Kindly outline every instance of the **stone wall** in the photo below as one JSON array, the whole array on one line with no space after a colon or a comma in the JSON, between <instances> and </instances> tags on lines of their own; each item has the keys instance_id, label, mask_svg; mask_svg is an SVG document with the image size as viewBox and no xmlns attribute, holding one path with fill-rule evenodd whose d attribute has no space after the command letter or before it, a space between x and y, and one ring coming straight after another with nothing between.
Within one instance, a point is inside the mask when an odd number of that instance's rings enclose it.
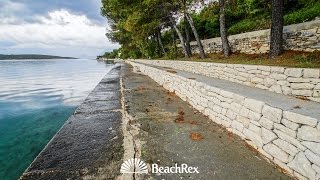
<instances>
[{"instance_id":1,"label":"stone wall","mask_svg":"<svg viewBox=\"0 0 320 180\"><path fill-rule=\"evenodd\" d=\"M207 116L215 122L224 126L227 130L236 134L243 138L249 144L266 157L292 175L300 179L310 179L314 180L320 178L320 127L319 118L315 118L292 110L282 109L269 103L263 102L253 98L240 95L237 93L227 91L208 84L157 68L134 62L129 62L134 66L170 91L173 91L182 99L189 102L192 106ZM274 72L284 72L280 70ZM319 105L313 102L309 102L312 103Z\"/></svg>"},{"instance_id":2,"label":"stone wall","mask_svg":"<svg viewBox=\"0 0 320 180\"><path fill-rule=\"evenodd\" d=\"M302 51L306 51L311 52L316 50L320 50L320 20L315 20L313 21L297 24L286 26L284 28L283 39L284 37L284 49L289 50ZM234 35L228 37L230 43L233 51L250 54L255 54L266 53L269 51L270 35L270 29L264 30L256 31ZM221 37L203 40L202 41L203 45L206 53L216 53L222 51ZM197 42L191 42L192 52L194 53L198 53Z\"/></svg>"},{"instance_id":3,"label":"stone wall","mask_svg":"<svg viewBox=\"0 0 320 180\"><path fill-rule=\"evenodd\" d=\"M158 60L135 60L135 61L144 63L177 69L220 79L222 79L238 83L263 89L282 94L306 98L313 101L320 102L320 69L310 69L277 67L252 65L232 64L197 62L180 61Z\"/></svg>"}]
</instances>

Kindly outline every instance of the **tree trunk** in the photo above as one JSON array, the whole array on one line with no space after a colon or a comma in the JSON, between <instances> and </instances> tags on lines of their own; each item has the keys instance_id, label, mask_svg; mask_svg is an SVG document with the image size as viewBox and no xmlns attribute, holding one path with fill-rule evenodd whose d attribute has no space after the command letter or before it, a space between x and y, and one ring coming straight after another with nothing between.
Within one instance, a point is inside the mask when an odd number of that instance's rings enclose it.
<instances>
[{"instance_id":1,"label":"tree trunk","mask_svg":"<svg viewBox=\"0 0 320 180\"><path fill-rule=\"evenodd\" d=\"M270 50L270 57L273 58L280 55L283 51L283 26L284 22L283 13L283 0L272 0L272 22L271 31Z\"/></svg>"},{"instance_id":2,"label":"tree trunk","mask_svg":"<svg viewBox=\"0 0 320 180\"><path fill-rule=\"evenodd\" d=\"M190 43L190 35L187 22L188 22L186 16L187 15L184 15L184 19L185 23L184 24L186 39L186 47L188 55L191 56L192 54Z\"/></svg>"},{"instance_id":3,"label":"tree trunk","mask_svg":"<svg viewBox=\"0 0 320 180\"><path fill-rule=\"evenodd\" d=\"M181 46L182 46L185 57L185 58L189 58L186 48L184 39L180 31L177 27L175 23L175 22L171 16L170 22L171 20L171 23L175 30L178 35L179 38L181 42Z\"/></svg>"},{"instance_id":4,"label":"tree trunk","mask_svg":"<svg viewBox=\"0 0 320 180\"><path fill-rule=\"evenodd\" d=\"M190 25L194 35L195 39L196 39L199 50L200 55L203 60L206 56L204 51L203 46L200 39L196 29L194 25L194 23L192 17L187 13L186 12L186 17Z\"/></svg>"},{"instance_id":5,"label":"tree trunk","mask_svg":"<svg viewBox=\"0 0 320 180\"><path fill-rule=\"evenodd\" d=\"M227 36L227 33L225 19L225 0L219 0L220 10L220 15L219 19L220 23L220 33L222 42L223 52L225 57L226 57L230 56L231 52L231 50Z\"/></svg>"},{"instance_id":6,"label":"tree trunk","mask_svg":"<svg viewBox=\"0 0 320 180\"><path fill-rule=\"evenodd\" d=\"M161 34L160 29L157 29L157 36L159 44L164 54L166 54L166 50L165 49L161 38Z\"/></svg>"},{"instance_id":7,"label":"tree trunk","mask_svg":"<svg viewBox=\"0 0 320 180\"><path fill-rule=\"evenodd\" d=\"M174 52L174 56L176 59L177 55L177 48L176 41L176 37L174 33L174 31L175 31L173 26L171 24L171 28L172 34L171 32L172 39L174 50L173 54Z\"/></svg>"}]
</instances>

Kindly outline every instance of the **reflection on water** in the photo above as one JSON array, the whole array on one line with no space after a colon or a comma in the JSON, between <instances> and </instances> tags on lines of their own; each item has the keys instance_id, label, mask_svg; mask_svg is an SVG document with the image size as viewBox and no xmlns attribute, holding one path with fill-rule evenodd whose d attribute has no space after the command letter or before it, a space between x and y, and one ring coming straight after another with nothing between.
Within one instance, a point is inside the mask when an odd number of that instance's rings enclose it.
<instances>
[{"instance_id":1,"label":"reflection on water","mask_svg":"<svg viewBox=\"0 0 320 180\"><path fill-rule=\"evenodd\" d=\"M17 179L58 130L77 107L110 69L111 65L91 60L9 60L7 61L0 61L0 179L4 180L9 179Z\"/></svg>"}]
</instances>

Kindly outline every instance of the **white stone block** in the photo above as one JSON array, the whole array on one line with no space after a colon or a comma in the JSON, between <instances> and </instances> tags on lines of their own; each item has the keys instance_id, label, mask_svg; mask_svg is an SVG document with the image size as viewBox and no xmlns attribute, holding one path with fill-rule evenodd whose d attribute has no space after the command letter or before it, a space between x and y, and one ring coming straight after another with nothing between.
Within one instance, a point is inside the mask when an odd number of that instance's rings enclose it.
<instances>
[{"instance_id":1,"label":"white stone block","mask_svg":"<svg viewBox=\"0 0 320 180\"><path fill-rule=\"evenodd\" d=\"M281 89L282 89L282 93L285 95L291 95L292 93L292 89L286 86L282 86Z\"/></svg>"},{"instance_id":2,"label":"white stone block","mask_svg":"<svg viewBox=\"0 0 320 180\"><path fill-rule=\"evenodd\" d=\"M252 79L251 77L251 82L257 84L262 84L264 80L261 78L257 77L253 77Z\"/></svg>"},{"instance_id":3,"label":"white stone block","mask_svg":"<svg viewBox=\"0 0 320 180\"><path fill-rule=\"evenodd\" d=\"M271 67L271 72L282 73L284 73L285 69L286 68L280 67Z\"/></svg>"},{"instance_id":4,"label":"white stone block","mask_svg":"<svg viewBox=\"0 0 320 180\"><path fill-rule=\"evenodd\" d=\"M261 136L261 128L260 127L255 125L251 123L250 122L248 129L252 131L260 136Z\"/></svg>"},{"instance_id":5,"label":"white stone block","mask_svg":"<svg viewBox=\"0 0 320 180\"><path fill-rule=\"evenodd\" d=\"M259 121L261 117L261 114L259 113L254 112L249 110L248 117L250 120L255 121Z\"/></svg>"},{"instance_id":6,"label":"white stone block","mask_svg":"<svg viewBox=\"0 0 320 180\"><path fill-rule=\"evenodd\" d=\"M276 134L274 133L270 130L263 128L261 128L261 137L263 141L264 144L266 144L272 141L277 138Z\"/></svg>"},{"instance_id":7,"label":"white stone block","mask_svg":"<svg viewBox=\"0 0 320 180\"><path fill-rule=\"evenodd\" d=\"M238 104L243 105L245 98L244 96L240 96L240 95L234 93L232 98L234 102Z\"/></svg>"},{"instance_id":8,"label":"white stone block","mask_svg":"<svg viewBox=\"0 0 320 180\"><path fill-rule=\"evenodd\" d=\"M299 96L304 96L308 97L312 96L313 92L312 90L292 90L292 92L290 92L294 95Z\"/></svg>"},{"instance_id":9,"label":"white stone block","mask_svg":"<svg viewBox=\"0 0 320 180\"><path fill-rule=\"evenodd\" d=\"M284 73L286 75L292 77L301 77L302 75L302 70L304 69L296 68L287 68Z\"/></svg>"},{"instance_id":10,"label":"white stone block","mask_svg":"<svg viewBox=\"0 0 320 180\"><path fill-rule=\"evenodd\" d=\"M276 80L284 80L288 77L287 76L283 74L273 73L269 76L272 78Z\"/></svg>"},{"instance_id":11,"label":"white stone block","mask_svg":"<svg viewBox=\"0 0 320 180\"><path fill-rule=\"evenodd\" d=\"M279 147L281 149L288 153L292 156L295 156L299 151L296 147L286 141L285 141L281 139L277 139L272 142Z\"/></svg>"},{"instance_id":12,"label":"white stone block","mask_svg":"<svg viewBox=\"0 0 320 180\"><path fill-rule=\"evenodd\" d=\"M320 166L320 157L309 150L307 150L306 149L305 154L309 161L317 165L318 166Z\"/></svg>"},{"instance_id":13,"label":"white stone block","mask_svg":"<svg viewBox=\"0 0 320 180\"><path fill-rule=\"evenodd\" d=\"M244 104L244 106L253 111L259 113L261 113L263 107L265 103L263 102L252 99L247 99L249 98L245 99Z\"/></svg>"},{"instance_id":14,"label":"white stone block","mask_svg":"<svg viewBox=\"0 0 320 180\"><path fill-rule=\"evenodd\" d=\"M231 103L230 108L231 110L237 114L239 114L240 110L242 106L243 105L241 105L237 103Z\"/></svg>"},{"instance_id":15,"label":"white stone block","mask_svg":"<svg viewBox=\"0 0 320 180\"><path fill-rule=\"evenodd\" d=\"M315 128L308 126L302 126L302 127L298 129L298 138L303 140L316 142L320 142L320 131L316 128Z\"/></svg>"},{"instance_id":16,"label":"white stone block","mask_svg":"<svg viewBox=\"0 0 320 180\"><path fill-rule=\"evenodd\" d=\"M314 88L315 86L315 85L308 83L291 83L291 89L296 90L310 90Z\"/></svg>"},{"instance_id":17,"label":"white stone block","mask_svg":"<svg viewBox=\"0 0 320 180\"><path fill-rule=\"evenodd\" d=\"M277 82L277 81L271 78L268 77L264 79L263 84L267 87L271 87L271 86L276 84Z\"/></svg>"},{"instance_id":18,"label":"white stone block","mask_svg":"<svg viewBox=\"0 0 320 180\"><path fill-rule=\"evenodd\" d=\"M254 142L258 147L262 147L263 146L263 142L260 135L259 135L252 131L245 128L244 127L243 133L246 137Z\"/></svg>"},{"instance_id":19,"label":"white stone block","mask_svg":"<svg viewBox=\"0 0 320 180\"><path fill-rule=\"evenodd\" d=\"M320 72L320 70L318 69L304 69L303 72L303 77L306 78L319 78Z\"/></svg>"},{"instance_id":20,"label":"white stone block","mask_svg":"<svg viewBox=\"0 0 320 180\"><path fill-rule=\"evenodd\" d=\"M290 143L291 144L295 146L299 149L303 151L307 149L307 148L300 143L301 142L297 140L297 139L290 136L286 134L279 130L275 130L277 129L273 130L273 132L275 132L279 138Z\"/></svg>"},{"instance_id":21,"label":"white stone block","mask_svg":"<svg viewBox=\"0 0 320 180\"><path fill-rule=\"evenodd\" d=\"M264 117L274 122L280 123L280 122L282 118L282 110L277 108L276 108L266 105L265 104L262 110L262 113L263 117Z\"/></svg>"},{"instance_id":22,"label":"white stone block","mask_svg":"<svg viewBox=\"0 0 320 180\"><path fill-rule=\"evenodd\" d=\"M305 116L295 113L287 111L284 111L283 114L284 118L285 118L291 121L296 123L308 125L312 127L315 127L317 123L317 119L306 116Z\"/></svg>"},{"instance_id":23,"label":"white stone block","mask_svg":"<svg viewBox=\"0 0 320 180\"><path fill-rule=\"evenodd\" d=\"M274 158L264 150L262 148L258 148L258 152L259 152L269 160L273 160Z\"/></svg>"},{"instance_id":24,"label":"white stone block","mask_svg":"<svg viewBox=\"0 0 320 180\"><path fill-rule=\"evenodd\" d=\"M241 123L235 120L233 122L232 120L231 127L241 132L243 131L244 125Z\"/></svg>"},{"instance_id":25,"label":"white stone block","mask_svg":"<svg viewBox=\"0 0 320 180\"><path fill-rule=\"evenodd\" d=\"M289 156L286 152L282 150L278 147L275 145L271 143L264 145L263 148L266 152L275 158L279 159L280 160L285 163L288 163L289 161Z\"/></svg>"},{"instance_id":26,"label":"white stone block","mask_svg":"<svg viewBox=\"0 0 320 180\"><path fill-rule=\"evenodd\" d=\"M279 130L292 137L296 138L296 133L297 135L296 131L293 130L284 126L284 125L276 123L274 123L274 128Z\"/></svg>"},{"instance_id":27,"label":"white stone block","mask_svg":"<svg viewBox=\"0 0 320 180\"><path fill-rule=\"evenodd\" d=\"M314 164L313 163L312 167L319 175L320 173L320 167Z\"/></svg>"},{"instance_id":28,"label":"white stone block","mask_svg":"<svg viewBox=\"0 0 320 180\"><path fill-rule=\"evenodd\" d=\"M290 86L290 83L287 81L283 80L281 81L277 81L277 84L283 86Z\"/></svg>"},{"instance_id":29,"label":"white stone block","mask_svg":"<svg viewBox=\"0 0 320 180\"><path fill-rule=\"evenodd\" d=\"M281 120L281 122L282 124L287 127L293 130L297 130L299 126L298 124L288 120L284 118Z\"/></svg>"},{"instance_id":30,"label":"white stone block","mask_svg":"<svg viewBox=\"0 0 320 180\"><path fill-rule=\"evenodd\" d=\"M320 143L312 142L303 141L302 144L312 151L312 152L317 154L320 155Z\"/></svg>"},{"instance_id":31,"label":"white stone block","mask_svg":"<svg viewBox=\"0 0 320 180\"><path fill-rule=\"evenodd\" d=\"M311 81L309 79L301 78L294 78L290 77L286 79L288 80L287 81L291 83L308 83Z\"/></svg>"},{"instance_id":32,"label":"white stone block","mask_svg":"<svg viewBox=\"0 0 320 180\"><path fill-rule=\"evenodd\" d=\"M237 121L238 121L244 125L244 127L248 128L250 123L250 120L248 118L244 117L243 117L239 115L238 117L237 115Z\"/></svg>"},{"instance_id":33,"label":"white stone block","mask_svg":"<svg viewBox=\"0 0 320 180\"><path fill-rule=\"evenodd\" d=\"M273 92L275 92L281 94L282 94L282 89L280 85L272 85L269 90Z\"/></svg>"},{"instance_id":34,"label":"white stone block","mask_svg":"<svg viewBox=\"0 0 320 180\"><path fill-rule=\"evenodd\" d=\"M261 125L267 129L269 129L269 130L273 129L273 126L274 122L267 119L268 118L262 117L259 122Z\"/></svg>"},{"instance_id":35,"label":"white stone block","mask_svg":"<svg viewBox=\"0 0 320 180\"><path fill-rule=\"evenodd\" d=\"M289 164L288 162L288 167L289 167L306 177L310 178L311 179L315 179L316 173L312 168L311 164L302 151L295 156L295 158Z\"/></svg>"}]
</instances>

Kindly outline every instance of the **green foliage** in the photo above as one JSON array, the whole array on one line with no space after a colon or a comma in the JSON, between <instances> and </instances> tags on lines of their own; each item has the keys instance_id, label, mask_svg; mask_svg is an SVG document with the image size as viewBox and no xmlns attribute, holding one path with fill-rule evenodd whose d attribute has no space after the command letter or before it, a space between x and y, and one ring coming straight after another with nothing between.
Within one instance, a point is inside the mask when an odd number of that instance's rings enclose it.
<instances>
[{"instance_id":1,"label":"green foliage","mask_svg":"<svg viewBox=\"0 0 320 180\"><path fill-rule=\"evenodd\" d=\"M285 24L291 24L300 23L306 21L311 20L318 16L320 16L320 2L318 2L314 4L301 9L294 12L289 13L284 16Z\"/></svg>"},{"instance_id":2,"label":"green foliage","mask_svg":"<svg viewBox=\"0 0 320 180\"><path fill-rule=\"evenodd\" d=\"M182 52L176 52L172 35L177 39L176 33L171 30L170 25L169 17L178 12L182 13L185 12L185 3L188 5L195 0L143 0L139 1L117 0L102 0L103 7L101 9L101 14L107 18L110 23L111 29L106 35L112 42L118 42L122 47L118 50L105 54L106 57L116 57L120 54L120 58L157 58L165 56L167 58L174 58ZM226 18L226 24L229 35L270 28L271 20L271 0L233 0L228 2L225 12ZM284 8L285 18L285 25L299 23L306 21L311 20L320 15L320 0L286 0ZM191 14L195 27L201 39L206 39L220 36L219 11L220 11L218 2L216 1L206 7L198 14ZM163 53L159 45L157 35L160 30L161 38L167 52ZM178 26L182 33L185 36L184 21L183 18ZM190 33L191 40L195 40L192 33ZM190 32L192 32L190 26L188 26Z\"/></svg>"}]
</instances>

